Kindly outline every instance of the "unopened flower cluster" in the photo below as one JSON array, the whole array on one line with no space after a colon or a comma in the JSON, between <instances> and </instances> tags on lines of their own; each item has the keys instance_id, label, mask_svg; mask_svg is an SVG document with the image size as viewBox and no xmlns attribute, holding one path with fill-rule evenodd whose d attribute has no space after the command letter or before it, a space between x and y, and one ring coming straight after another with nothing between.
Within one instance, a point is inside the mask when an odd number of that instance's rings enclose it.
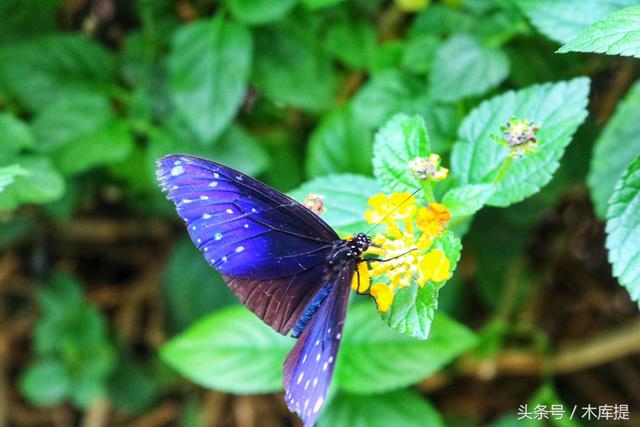
<instances>
[{"instance_id":1,"label":"unopened flower cluster","mask_svg":"<svg viewBox=\"0 0 640 427\"><path fill-rule=\"evenodd\" d=\"M383 223L386 231L377 233L372 240L372 245L366 253L384 257L385 262L370 261L360 264L358 274L354 275L352 288L360 293L368 291L375 298L379 311L384 312L389 310L397 290L415 283L422 288L428 281L439 282L447 280L451 275L451 264L442 249L432 248L434 240L444 232L446 223L450 220L450 215L444 204L432 203L425 207L418 206L413 196L408 193L394 193L390 195L378 194L370 198L368 203L371 208L365 212L365 218L369 224Z\"/></svg>"},{"instance_id":2,"label":"unopened flower cluster","mask_svg":"<svg viewBox=\"0 0 640 427\"><path fill-rule=\"evenodd\" d=\"M502 137L498 138L498 142L504 146L509 150L511 157L517 158L536 151L538 147L538 139L535 133L540 129L537 125L527 119L523 119L519 120L515 118L510 118L506 125L501 127Z\"/></svg>"}]
</instances>

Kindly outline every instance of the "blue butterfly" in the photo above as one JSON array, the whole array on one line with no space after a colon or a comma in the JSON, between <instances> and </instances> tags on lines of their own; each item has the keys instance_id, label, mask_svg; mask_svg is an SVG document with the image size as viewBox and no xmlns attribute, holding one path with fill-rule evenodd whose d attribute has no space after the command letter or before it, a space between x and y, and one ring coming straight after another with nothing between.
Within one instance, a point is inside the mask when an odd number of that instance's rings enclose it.
<instances>
[{"instance_id":1,"label":"blue butterfly","mask_svg":"<svg viewBox=\"0 0 640 427\"><path fill-rule=\"evenodd\" d=\"M363 232L343 241L330 226L308 209L282 193L236 170L215 162L187 155L169 155L158 161L157 177L169 200L175 204L178 213L186 222L190 236L210 265L221 273L225 281L242 303L277 332L299 338L284 363L285 398L289 408L299 414L307 427L313 426L324 404L337 357L353 275L371 241Z\"/></svg>"}]
</instances>

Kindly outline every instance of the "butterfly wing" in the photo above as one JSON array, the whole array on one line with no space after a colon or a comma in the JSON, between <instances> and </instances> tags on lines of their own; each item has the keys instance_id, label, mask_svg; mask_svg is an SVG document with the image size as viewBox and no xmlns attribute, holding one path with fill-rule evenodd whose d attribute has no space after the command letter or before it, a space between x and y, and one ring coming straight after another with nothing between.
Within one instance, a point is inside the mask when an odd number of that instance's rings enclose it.
<instances>
[{"instance_id":1,"label":"butterfly wing","mask_svg":"<svg viewBox=\"0 0 640 427\"><path fill-rule=\"evenodd\" d=\"M322 286L324 266L337 235L324 221L300 204L276 190L240 172L215 162L187 155L169 155L158 161L157 177L168 198L175 204L178 213L186 222L191 239L201 251L210 265L220 271L231 288L245 305L280 333L287 333L316 293Z\"/></svg>"},{"instance_id":2,"label":"butterfly wing","mask_svg":"<svg viewBox=\"0 0 640 427\"><path fill-rule=\"evenodd\" d=\"M340 342L350 290L350 283L356 267L352 262L344 265L334 282L330 291L324 299L306 327L285 361L284 374L285 396L289 409L298 413L303 420L305 427L310 427L314 425L326 398L334 368Z\"/></svg>"}]
</instances>

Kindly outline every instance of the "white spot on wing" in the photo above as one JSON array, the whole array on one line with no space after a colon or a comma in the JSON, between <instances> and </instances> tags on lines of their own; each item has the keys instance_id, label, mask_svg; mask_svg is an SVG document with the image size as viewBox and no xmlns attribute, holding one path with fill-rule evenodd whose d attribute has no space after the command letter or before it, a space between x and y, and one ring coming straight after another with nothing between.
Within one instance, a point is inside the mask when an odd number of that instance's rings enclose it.
<instances>
[{"instance_id":1,"label":"white spot on wing","mask_svg":"<svg viewBox=\"0 0 640 427\"><path fill-rule=\"evenodd\" d=\"M316 340L315 345L316 346L318 346L320 344L320 340Z\"/></svg>"},{"instance_id":2,"label":"white spot on wing","mask_svg":"<svg viewBox=\"0 0 640 427\"><path fill-rule=\"evenodd\" d=\"M250 228L249 227L249 224L247 223L246 225L245 223L243 227L246 229Z\"/></svg>"},{"instance_id":3,"label":"white spot on wing","mask_svg":"<svg viewBox=\"0 0 640 427\"><path fill-rule=\"evenodd\" d=\"M235 250L236 253L239 253L243 251L244 249L244 247L242 246L238 246Z\"/></svg>"},{"instance_id":4,"label":"white spot on wing","mask_svg":"<svg viewBox=\"0 0 640 427\"><path fill-rule=\"evenodd\" d=\"M314 406L313 411L315 413L317 413L320 409L323 403L323 397L319 397Z\"/></svg>"},{"instance_id":5,"label":"white spot on wing","mask_svg":"<svg viewBox=\"0 0 640 427\"><path fill-rule=\"evenodd\" d=\"M318 379L316 376L313 381L313 385L314 387L317 386L318 380Z\"/></svg>"},{"instance_id":6,"label":"white spot on wing","mask_svg":"<svg viewBox=\"0 0 640 427\"><path fill-rule=\"evenodd\" d=\"M334 359L333 356L330 356L328 360L328 363L332 363Z\"/></svg>"},{"instance_id":7,"label":"white spot on wing","mask_svg":"<svg viewBox=\"0 0 640 427\"><path fill-rule=\"evenodd\" d=\"M316 357L316 362L320 362L319 361L321 357L321 355L319 352Z\"/></svg>"},{"instance_id":8,"label":"white spot on wing","mask_svg":"<svg viewBox=\"0 0 640 427\"><path fill-rule=\"evenodd\" d=\"M200 196L200 200L208 200L209 198L209 197L205 195L201 195L203 196Z\"/></svg>"},{"instance_id":9,"label":"white spot on wing","mask_svg":"<svg viewBox=\"0 0 640 427\"><path fill-rule=\"evenodd\" d=\"M301 372L297 380L297 384L300 384L303 378L304 374L304 372Z\"/></svg>"},{"instance_id":10,"label":"white spot on wing","mask_svg":"<svg viewBox=\"0 0 640 427\"><path fill-rule=\"evenodd\" d=\"M225 212L229 214L233 214L233 210L231 209L227 209Z\"/></svg>"},{"instance_id":11,"label":"white spot on wing","mask_svg":"<svg viewBox=\"0 0 640 427\"><path fill-rule=\"evenodd\" d=\"M214 178L218 178L221 176L219 174L214 172L213 174Z\"/></svg>"},{"instance_id":12,"label":"white spot on wing","mask_svg":"<svg viewBox=\"0 0 640 427\"><path fill-rule=\"evenodd\" d=\"M218 184L218 182L214 181L212 181L209 185L209 187L216 187Z\"/></svg>"},{"instance_id":13,"label":"white spot on wing","mask_svg":"<svg viewBox=\"0 0 640 427\"><path fill-rule=\"evenodd\" d=\"M323 366L322 370L325 371L326 371L328 367L328 363L326 361L323 365Z\"/></svg>"},{"instance_id":14,"label":"white spot on wing","mask_svg":"<svg viewBox=\"0 0 640 427\"><path fill-rule=\"evenodd\" d=\"M180 165L176 166L174 166L171 170L171 172L170 172L172 176L177 176L181 175L184 171L184 167Z\"/></svg>"},{"instance_id":15,"label":"white spot on wing","mask_svg":"<svg viewBox=\"0 0 640 427\"><path fill-rule=\"evenodd\" d=\"M341 339L342 335L343 334L339 333L336 335L336 339L339 340Z\"/></svg>"},{"instance_id":16,"label":"white spot on wing","mask_svg":"<svg viewBox=\"0 0 640 427\"><path fill-rule=\"evenodd\" d=\"M242 176L238 175L237 177L236 175L236 179L239 181L242 181L243 180Z\"/></svg>"},{"instance_id":17,"label":"white spot on wing","mask_svg":"<svg viewBox=\"0 0 640 427\"><path fill-rule=\"evenodd\" d=\"M304 387L304 390L307 390L310 384L311 380L307 380Z\"/></svg>"},{"instance_id":18,"label":"white spot on wing","mask_svg":"<svg viewBox=\"0 0 640 427\"><path fill-rule=\"evenodd\" d=\"M227 261L227 257L225 256L224 255L221 259L221 260L223 263Z\"/></svg>"},{"instance_id":19,"label":"white spot on wing","mask_svg":"<svg viewBox=\"0 0 640 427\"><path fill-rule=\"evenodd\" d=\"M214 240L218 241L222 239L223 238L223 234L219 232L214 234Z\"/></svg>"},{"instance_id":20,"label":"white spot on wing","mask_svg":"<svg viewBox=\"0 0 640 427\"><path fill-rule=\"evenodd\" d=\"M206 213L202 215L202 219L205 219L206 220L211 218L213 216L210 214Z\"/></svg>"}]
</instances>

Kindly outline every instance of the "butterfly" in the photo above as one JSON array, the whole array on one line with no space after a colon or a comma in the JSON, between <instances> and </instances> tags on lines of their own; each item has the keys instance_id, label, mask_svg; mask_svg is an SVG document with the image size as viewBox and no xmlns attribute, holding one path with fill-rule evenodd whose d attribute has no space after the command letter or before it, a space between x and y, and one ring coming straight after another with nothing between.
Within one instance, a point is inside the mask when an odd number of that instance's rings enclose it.
<instances>
[{"instance_id":1,"label":"butterfly","mask_svg":"<svg viewBox=\"0 0 640 427\"><path fill-rule=\"evenodd\" d=\"M157 162L157 177L169 200L175 204L178 214L186 222L189 235L211 266L220 272L225 281L241 302L278 333L290 335L298 339L284 362L285 399L290 410L298 413L307 427L314 425L326 399L340 344L352 279L359 263L364 261L363 254L371 244L371 240L365 233L359 233L349 239L341 239L333 229L312 211L284 194L234 169L212 161L187 155L168 155Z\"/></svg>"}]
</instances>

